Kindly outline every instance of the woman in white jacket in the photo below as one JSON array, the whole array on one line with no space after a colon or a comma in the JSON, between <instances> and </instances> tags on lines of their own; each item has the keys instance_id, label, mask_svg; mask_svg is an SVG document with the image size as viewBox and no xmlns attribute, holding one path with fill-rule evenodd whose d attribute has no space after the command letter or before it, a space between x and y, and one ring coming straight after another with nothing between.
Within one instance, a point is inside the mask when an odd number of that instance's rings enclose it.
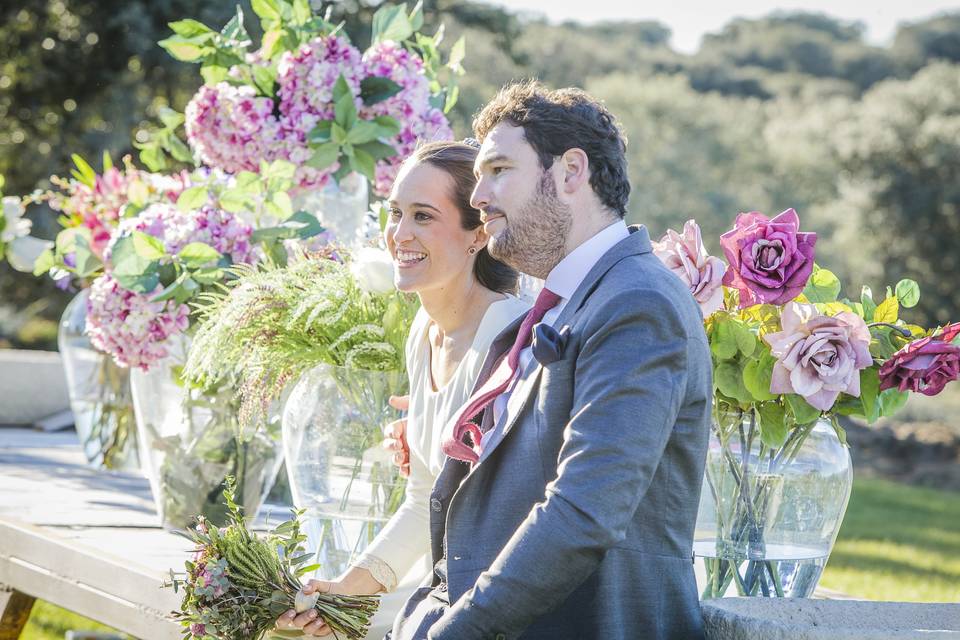
<instances>
[{"instance_id":1,"label":"woman in white jacket","mask_svg":"<svg viewBox=\"0 0 960 640\"><path fill-rule=\"evenodd\" d=\"M509 324L527 311L528 305L516 296L518 273L490 256L486 249L487 237L478 211L469 205L475 182L473 168L478 148L468 143L439 142L422 146L404 163L389 198L390 216L384 235L395 265L395 281L399 290L418 293L422 306L412 325L405 351L410 385L409 407L403 400L391 399L395 406L408 409L407 419L387 426L387 445L395 448L394 462L409 476L405 502L361 556L334 582L312 581L304 592L323 591L350 594L370 594L391 591L418 560L429 553L429 494L446 458L440 445L462 405L466 403L492 340ZM300 628L308 635L325 635L331 632L310 611L295 617L292 611L278 619L278 628Z\"/></svg>"}]
</instances>

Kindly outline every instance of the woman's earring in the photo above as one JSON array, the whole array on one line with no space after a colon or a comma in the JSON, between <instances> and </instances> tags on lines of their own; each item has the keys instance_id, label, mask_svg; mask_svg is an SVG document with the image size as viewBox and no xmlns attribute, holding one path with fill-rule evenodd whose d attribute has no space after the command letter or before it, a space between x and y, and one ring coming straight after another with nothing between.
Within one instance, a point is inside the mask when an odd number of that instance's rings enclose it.
<instances>
[{"instance_id":1,"label":"woman's earring","mask_svg":"<svg viewBox=\"0 0 960 640\"><path fill-rule=\"evenodd\" d=\"M477 253L477 249L475 247L471 247L468 251L469 255L473 255Z\"/></svg>"}]
</instances>

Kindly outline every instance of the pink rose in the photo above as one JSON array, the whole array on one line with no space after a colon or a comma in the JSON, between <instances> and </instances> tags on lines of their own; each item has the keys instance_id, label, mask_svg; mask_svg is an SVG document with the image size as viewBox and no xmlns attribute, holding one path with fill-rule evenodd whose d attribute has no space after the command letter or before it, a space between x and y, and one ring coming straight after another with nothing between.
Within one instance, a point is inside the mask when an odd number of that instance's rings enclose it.
<instances>
[{"instance_id":1,"label":"pink rose","mask_svg":"<svg viewBox=\"0 0 960 640\"><path fill-rule=\"evenodd\" d=\"M765 334L764 339L771 347L771 352L778 359L773 368L770 393L796 393L804 397L810 405L823 411L830 410L841 392L858 398L860 394L860 371L874 363L869 348L871 337L868 327L858 315L845 311L833 316L822 315L814 305L791 302L785 305L781 316L782 332Z\"/></svg>"},{"instance_id":2,"label":"pink rose","mask_svg":"<svg viewBox=\"0 0 960 640\"><path fill-rule=\"evenodd\" d=\"M881 366L879 373L880 377L880 390L895 388L901 391L918 392L928 396L937 395L947 383L956 380L960 377L960 347L951 343L960 332L960 322L948 326L938 335L930 336L911 342L897 352Z\"/></svg>"},{"instance_id":3,"label":"pink rose","mask_svg":"<svg viewBox=\"0 0 960 640\"><path fill-rule=\"evenodd\" d=\"M653 243L653 253L687 285L700 306L705 317L722 308L723 302L722 280L726 266L721 259L708 255L702 241L701 230L694 220L689 220L685 223L682 235L669 229L659 242Z\"/></svg>"},{"instance_id":4,"label":"pink rose","mask_svg":"<svg viewBox=\"0 0 960 640\"><path fill-rule=\"evenodd\" d=\"M726 255L729 266L722 283L740 291L740 307L744 308L758 303L785 304L802 292L813 269L816 233L799 233L799 218L793 208L784 211L771 220L759 212L742 213L737 216L734 228L721 236L721 245Z\"/></svg>"}]
</instances>

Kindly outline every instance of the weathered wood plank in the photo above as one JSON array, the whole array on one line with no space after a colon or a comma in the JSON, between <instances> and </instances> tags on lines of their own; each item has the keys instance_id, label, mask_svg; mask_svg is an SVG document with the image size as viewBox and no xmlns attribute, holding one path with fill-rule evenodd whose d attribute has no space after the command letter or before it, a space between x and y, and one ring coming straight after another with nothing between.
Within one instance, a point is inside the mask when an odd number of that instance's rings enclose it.
<instances>
[{"instance_id":1,"label":"weathered wood plank","mask_svg":"<svg viewBox=\"0 0 960 640\"><path fill-rule=\"evenodd\" d=\"M35 598L6 586L0 584L0 640L17 640L28 621Z\"/></svg>"}]
</instances>

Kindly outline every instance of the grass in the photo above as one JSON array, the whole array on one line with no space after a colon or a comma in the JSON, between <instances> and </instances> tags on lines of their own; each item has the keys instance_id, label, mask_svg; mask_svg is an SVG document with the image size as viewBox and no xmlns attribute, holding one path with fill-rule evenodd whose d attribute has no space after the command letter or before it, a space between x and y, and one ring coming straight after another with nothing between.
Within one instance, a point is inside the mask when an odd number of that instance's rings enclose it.
<instances>
[{"instance_id":1,"label":"grass","mask_svg":"<svg viewBox=\"0 0 960 640\"><path fill-rule=\"evenodd\" d=\"M874 478L856 477L850 502L838 539L820 584L862 599L909 601L943 602L960 600L960 493L956 492L914 487Z\"/></svg>"},{"instance_id":2,"label":"grass","mask_svg":"<svg viewBox=\"0 0 960 640\"><path fill-rule=\"evenodd\" d=\"M38 600L32 610L30 620L20 636L22 640L64 640L67 631L85 631L112 632L125 637L110 628L81 616L46 602Z\"/></svg>"}]
</instances>

